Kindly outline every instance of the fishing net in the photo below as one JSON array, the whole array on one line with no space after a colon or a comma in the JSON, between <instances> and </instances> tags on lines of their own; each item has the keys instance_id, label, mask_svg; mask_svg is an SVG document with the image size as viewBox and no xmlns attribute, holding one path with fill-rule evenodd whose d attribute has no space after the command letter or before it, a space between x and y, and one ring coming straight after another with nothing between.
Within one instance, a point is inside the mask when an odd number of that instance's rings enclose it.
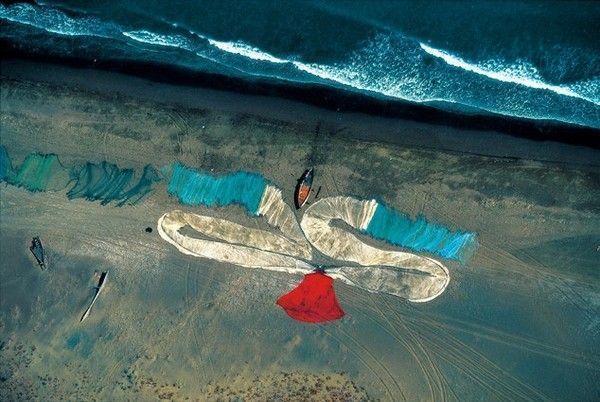
<instances>
[{"instance_id":1,"label":"fishing net","mask_svg":"<svg viewBox=\"0 0 600 402\"><path fill-rule=\"evenodd\" d=\"M299 321L313 323L325 322L335 320L342 318L345 314L339 305L334 291L332 278L320 272L314 272L306 275L300 284L290 292L280 297L276 303L283 308L286 313L292 318Z\"/></svg>"}]
</instances>

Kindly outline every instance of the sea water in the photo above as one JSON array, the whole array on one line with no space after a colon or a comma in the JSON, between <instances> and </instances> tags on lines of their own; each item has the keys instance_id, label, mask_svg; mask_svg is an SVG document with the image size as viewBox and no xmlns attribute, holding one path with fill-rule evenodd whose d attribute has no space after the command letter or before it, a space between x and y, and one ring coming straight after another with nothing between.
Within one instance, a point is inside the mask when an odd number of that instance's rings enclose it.
<instances>
[{"instance_id":1,"label":"sea water","mask_svg":"<svg viewBox=\"0 0 600 402\"><path fill-rule=\"evenodd\" d=\"M530 119L552 120L600 129L600 41L597 34L600 7L597 3L573 1L548 4L543 1L491 2L390 2L381 0L364 2L324 1L300 2L238 2L234 1L188 2L145 2L143 8L134 2L119 1L108 4L89 1L55 0L38 5L26 4L0 5L0 19L5 25L0 37L20 48L61 57L66 56L101 61L106 59L164 64L195 72L206 72L252 80L258 79L291 85L317 84L370 97L426 104L454 112L491 114Z\"/></svg>"}]
</instances>

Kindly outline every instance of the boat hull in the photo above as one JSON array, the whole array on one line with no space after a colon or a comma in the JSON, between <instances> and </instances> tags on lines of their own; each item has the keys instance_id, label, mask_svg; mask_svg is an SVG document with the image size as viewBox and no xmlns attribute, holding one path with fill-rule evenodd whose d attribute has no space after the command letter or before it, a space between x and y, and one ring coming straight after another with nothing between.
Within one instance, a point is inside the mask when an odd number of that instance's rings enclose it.
<instances>
[{"instance_id":1,"label":"boat hull","mask_svg":"<svg viewBox=\"0 0 600 402\"><path fill-rule=\"evenodd\" d=\"M34 256L38 263L41 269L43 270L47 268L47 257L41 241L38 237L33 237L30 247L30 250Z\"/></svg>"},{"instance_id":2,"label":"boat hull","mask_svg":"<svg viewBox=\"0 0 600 402\"><path fill-rule=\"evenodd\" d=\"M309 196L313 181L313 170L312 168L305 171L298 181L298 185L296 187L294 199L296 208L299 209L303 207L306 203L309 197Z\"/></svg>"}]
</instances>

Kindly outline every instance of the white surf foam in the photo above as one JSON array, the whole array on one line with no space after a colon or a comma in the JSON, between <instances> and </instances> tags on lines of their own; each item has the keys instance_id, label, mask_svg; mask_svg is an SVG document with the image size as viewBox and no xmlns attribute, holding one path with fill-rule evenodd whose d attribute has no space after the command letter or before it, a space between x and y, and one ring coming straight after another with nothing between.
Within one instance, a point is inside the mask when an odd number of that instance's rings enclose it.
<instances>
[{"instance_id":1,"label":"white surf foam","mask_svg":"<svg viewBox=\"0 0 600 402\"><path fill-rule=\"evenodd\" d=\"M29 4L16 4L9 7L0 4L0 17L13 22L31 26L52 33L68 36L94 36L110 38L116 30L116 27L94 18L72 18L68 16L60 11L49 8L39 7L35 7Z\"/></svg>"},{"instance_id":2,"label":"white surf foam","mask_svg":"<svg viewBox=\"0 0 600 402\"><path fill-rule=\"evenodd\" d=\"M592 80L563 87L544 83L532 64L522 63L508 66L490 62L483 65L470 64L443 51L429 47L423 49L422 44L402 37L398 38L387 35L378 35L364 47L356 51L344 62L328 65L295 61L291 62L297 69L321 80L325 80L359 91L417 103L433 103L455 104L460 110L464 107L492 113L530 119L551 119L565 122L597 126L593 121L593 110L599 103L597 87L600 87L600 80ZM425 49L441 57L449 68L458 67L463 74L473 74L473 77L461 76L459 72L454 77L448 68L440 67L423 68L422 53ZM582 100L591 104L585 105L570 103L569 98ZM522 90L509 86L504 83L522 86Z\"/></svg>"},{"instance_id":3,"label":"white surf foam","mask_svg":"<svg viewBox=\"0 0 600 402\"><path fill-rule=\"evenodd\" d=\"M136 41L149 44L170 47L181 48L187 50L192 50L193 48L189 40L179 35L164 35L144 30L140 30L138 31L128 31L122 32L123 35Z\"/></svg>"},{"instance_id":4,"label":"white surf foam","mask_svg":"<svg viewBox=\"0 0 600 402\"><path fill-rule=\"evenodd\" d=\"M354 70L353 66L331 66L316 64L308 64L296 61L291 63L299 70L326 81L331 81L344 86L358 90L397 99L401 99L419 103L431 102L436 101L444 102L448 99L426 96L421 97L415 96L419 90L403 90L404 83L402 78L383 77L373 77L364 72ZM413 89L417 89L416 85Z\"/></svg>"},{"instance_id":5,"label":"white surf foam","mask_svg":"<svg viewBox=\"0 0 600 402\"><path fill-rule=\"evenodd\" d=\"M427 53L433 56L441 59L449 65L503 82L512 83L525 86L530 88L548 90L564 96L574 97L593 102L592 100L582 96L567 87L549 84L535 78L535 75L539 75L534 67L525 63L523 64L506 68L491 69L485 68L479 65L470 63L445 51L431 47L419 42L420 47ZM488 65L494 65L498 66L499 63L490 61Z\"/></svg>"},{"instance_id":6,"label":"white surf foam","mask_svg":"<svg viewBox=\"0 0 600 402\"><path fill-rule=\"evenodd\" d=\"M223 42L208 38L206 38L210 44L221 50L232 54L236 54L253 60L270 62L279 64L288 62L287 60L281 59L259 49L248 45L242 42Z\"/></svg>"},{"instance_id":7,"label":"white surf foam","mask_svg":"<svg viewBox=\"0 0 600 402\"><path fill-rule=\"evenodd\" d=\"M416 79L412 78L416 73L403 77L398 75L394 76L381 75L376 77L370 74L369 66L358 63L349 62L337 65L328 65L283 59L272 55L258 48L242 42L227 42L215 40L198 33L191 31L190 32L206 40L213 46L225 52L254 60L282 64L290 63L298 70L320 79L333 82L362 91L372 92L377 94L421 103L428 102L443 102L458 103L454 100L438 96L431 96L430 92ZM516 84L535 89L549 90L557 94L577 98L598 104L598 100L593 97L586 96L580 91L576 91L569 87L554 85L543 82L534 66L525 62L507 66L500 63L491 61L483 65L472 64L443 50L436 49L419 42L420 48L428 54L442 59L449 65L498 81ZM380 35L370 44L376 48L363 50L371 51L389 52L387 40L381 41L382 35ZM465 104L472 107L482 108L472 104ZM378 49L381 45L385 49ZM519 117L531 117L526 115Z\"/></svg>"}]
</instances>

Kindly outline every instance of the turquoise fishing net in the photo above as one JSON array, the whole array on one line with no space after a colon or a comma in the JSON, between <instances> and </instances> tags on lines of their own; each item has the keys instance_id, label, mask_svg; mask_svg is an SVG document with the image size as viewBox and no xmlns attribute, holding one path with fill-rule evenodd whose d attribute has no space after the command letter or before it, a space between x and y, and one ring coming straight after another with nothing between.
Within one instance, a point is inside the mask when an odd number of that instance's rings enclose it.
<instances>
[{"instance_id":1,"label":"turquoise fishing net","mask_svg":"<svg viewBox=\"0 0 600 402\"><path fill-rule=\"evenodd\" d=\"M188 205L203 205L208 207L217 206L226 206L232 204L238 204L243 206L252 214L257 215L263 193L268 183L266 179L259 174L241 171L221 176L215 176L189 168L178 162L173 165L171 178L168 188L168 193L178 198L181 203Z\"/></svg>"},{"instance_id":2,"label":"turquoise fishing net","mask_svg":"<svg viewBox=\"0 0 600 402\"><path fill-rule=\"evenodd\" d=\"M419 252L428 252L445 258L463 261L468 258L476 246L475 233L460 231L452 231L448 228L439 224L428 222L422 215L413 220L407 215L397 211L382 204L378 204L372 219L364 232L377 239L384 240L392 244L410 249Z\"/></svg>"}]
</instances>

